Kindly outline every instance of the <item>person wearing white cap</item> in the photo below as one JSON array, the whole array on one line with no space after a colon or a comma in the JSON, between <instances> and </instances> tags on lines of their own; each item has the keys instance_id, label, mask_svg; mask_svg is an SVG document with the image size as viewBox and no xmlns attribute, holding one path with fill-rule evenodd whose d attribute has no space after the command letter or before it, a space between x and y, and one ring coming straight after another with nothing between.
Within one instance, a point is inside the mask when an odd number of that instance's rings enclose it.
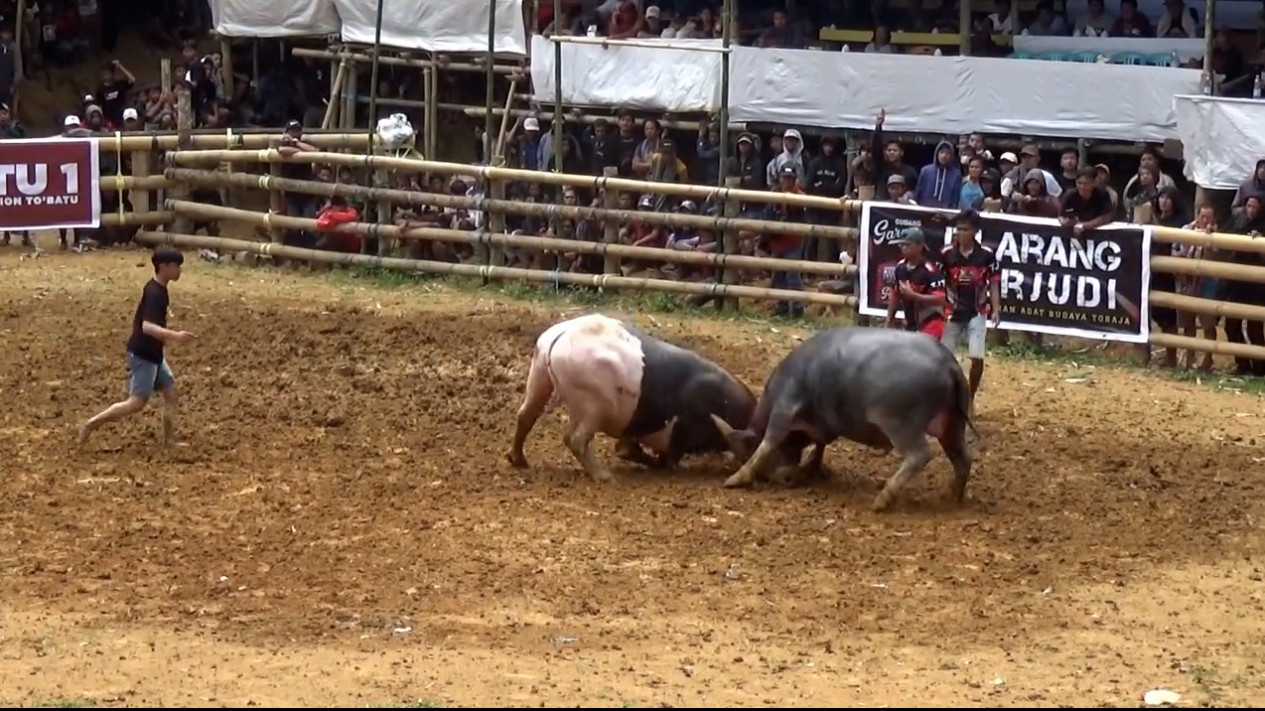
<instances>
[{"instance_id":1,"label":"person wearing white cap","mask_svg":"<svg viewBox=\"0 0 1265 711\"><path fill-rule=\"evenodd\" d=\"M651 5L645 9L645 15L644 28L636 35L640 38L658 38L662 35L664 28L662 21L662 14L660 8L656 5Z\"/></svg>"},{"instance_id":2,"label":"person wearing white cap","mask_svg":"<svg viewBox=\"0 0 1265 711\"><path fill-rule=\"evenodd\" d=\"M131 131L140 130L141 126L139 120L139 113L136 108L129 107L123 110L122 117L122 129L126 131Z\"/></svg>"},{"instance_id":3,"label":"person wearing white cap","mask_svg":"<svg viewBox=\"0 0 1265 711\"><path fill-rule=\"evenodd\" d=\"M538 119L534 117L527 117L523 122L524 135L520 138L519 157L521 168L527 170L540 170L540 158L542 138Z\"/></svg>"},{"instance_id":4,"label":"person wearing white cap","mask_svg":"<svg viewBox=\"0 0 1265 711\"><path fill-rule=\"evenodd\" d=\"M782 134L782 151L769 162L766 171L767 184L771 186L777 185L784 168L788 166L795 168L800 186L807 184L807 162L805 158L802 136L798 130L788 129Z\"/></svg>"}]
</instances>

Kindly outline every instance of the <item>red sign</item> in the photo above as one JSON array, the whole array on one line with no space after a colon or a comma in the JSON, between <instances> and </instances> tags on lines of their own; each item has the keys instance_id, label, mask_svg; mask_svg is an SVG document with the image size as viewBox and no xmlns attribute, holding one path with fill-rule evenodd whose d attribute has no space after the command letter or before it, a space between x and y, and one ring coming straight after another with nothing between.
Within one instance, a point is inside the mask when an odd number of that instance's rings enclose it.
<instances>
[{"instance_id":1,"label":"red sign","mask_svg":"<svg viewBox=\"0 0 1265 711\"><path fill-rule=\"evenodd\" d=\"M33 229L72 228L95 228L99 226L101 209L98 148L96 138L67 138L55 137L44 139L0 140L0 209L0 231Z\"/></svg>"}]
</instances>

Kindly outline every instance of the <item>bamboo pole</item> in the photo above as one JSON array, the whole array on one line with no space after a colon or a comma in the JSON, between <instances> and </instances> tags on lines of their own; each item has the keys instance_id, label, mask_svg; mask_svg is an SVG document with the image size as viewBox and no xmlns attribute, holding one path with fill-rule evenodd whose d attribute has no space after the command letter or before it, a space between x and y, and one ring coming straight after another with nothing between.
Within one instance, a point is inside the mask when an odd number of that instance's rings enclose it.
<instances>
[{"instance_id":1,"label":"bamboo pole","mask_svg":"<svg viewBox=\"0 0 1265 711\"><path fill-rule=\"evenodd\" d=\"M489 165L499 166L504 164L504 152L509 124L509 114L505 112L502 116L500 127L497 137L495 150L492 152L493 160L489 161ZM508 112L514 99L514 92L517 86L517 79L511 81L505 107Z\"/></svg>"},{"instance_id":2,"label":"bamboo pole","mask_svg":"<svg viewBox=\"0 0 1265 711\"><path fill-rule=\"evenodd\" d=\"M390 57L379 57L382 65L397 66L420 69L432 68L441 68L458 72L485 73L485 67L483 62L472 63L450 62L412 58ZM362 54L345 50L339 52L301 48L293 48L292 55L299 57L308 57L329 60L343 60L354 63L371 62L372 58ZM494 65L494 73L501 75L520 75L524 72L521 67L508 65Z\"/></svg>"},{"instance_id":3,"label":"bamboo pole","mask_svg":"<svg viewBox=\"0 0 1265 711\"><path fill-rule=\"evenodd\" d=\"M1160 242L1186 244L1227 251L1241 251L1265 253L1265 238L1255 238L1243 235L1224 233L1211 233L1158 226L1152 226L1152 239L1159 238Z\"/></svg>"},{"instance_id":4,"label":"bamboo pole","mask_svg":"<svg viewBox=\"0 0 1265 711\"><path fill-rule=\"evenodd\" d=\"M281 133L278 129L262 132L242 132L235 129L227 131L222 129L211 131L192 131L188 136L190 146L195 150L212 149L237 149L258 150L268 148L279 140ZM179 135L175 132L161 133L151 132L119 133L113 132L95 136L99 151L128 152L144 150L161 151L170 151L179 148ZM368 149L367 136L363 133L347 133L342 131L323 133L305 131L304 140L317 148L363 150Z\"/></svg>"},{"instance_id":5,"label":"bamboo pole","mask_svg":"<svg viewBox=\"0 0 1265 711\"><path fill-rule=\"evenodd\" d=\"M175 213L171 211L155 211L157 212L139 213L135 212L127 213L103 213L100 217L100 225L104 227L136 226L170 224L176 218Z\"/></svg>"},{"instance_id":6,"label":"bamboo pole","mask_svg":"<svg viewBox=\"0 0 1265 711\"><path fill-rule=\"evenodd\" d=\"M555 186L571 186L597 191L607 187L615 187L623 191L667 195L698 200L729 199L767 204L783 204L826 210L859 209L861 202L794 194L633 180L628 179L479 166L404 158L315 152L299 153L288 159L272 149L256 151L198 150L169 153L173 165L185 166L214 162L271 163L298 162L372 168L378 167L415 173L430 173L478 177L484 180L517 180Z\"/></svg>"},{"instance_id":7,"label":"bamboo pole","mask_svg":"<svg viewBox=\"0 0 1265 711\"><path fill-rule=\"evenodd\" d=\"M1160 291L1150 291L1150 304L1154 307L1168 307L1180 311L1236 319L1255 321L1265 321L1265 306L1228 302Z\"/></svg>"},{"instance_id":8,"label":"bamboo pole","mask_svg":"<svg viewBox=\"0 0 1265 711\"><path fill-rule=\"evenodd\" d=\"M208 170L168 168L166 178L176 184L191 183L214 187L230 187L299 193L330 197L338 195L367 201L388 200L394 203L418 206L433 206L530 216L547 219L559 217L578 220L615 221L621 224L636 222L668 227L685 226L717 233L740 230L767 234L774 233L842 240L857 238L857 230L838 226L802 223L791 223L720 216L710 216L562 205L479 198L308 180L290 179L250 173L225 173Z\"/></svg>"},{"instance_id":9,"label":"bamboo pole","mask_svg":"<svg viewBox=\"0 0 1265 711\"><path fill-rule=\"evenodd\" d=\"M1265 266L1246 265L1230 262L1162 256L1152 256L1150 262L1152 271L1172 274L1191 275L1238 281L1246 281L1265 285Z\"/></svg>"},{"instance_id":10,"label":"bamboo pole","mask_svg":"<svg viewBox=\"0 0 1265 711\"><path fill-rule=\"evenodd\" d=\"M1166 348L1182 349L1236 357L1236 358L1265 359L1265 347L1230 342L1188 337L1172 334L1152 333L1150 340L1151 345Z\"/></svg>"},{"instance_id":11,"label":"bamboo pole","mask_svg":"<svg viewBox=\"0 0 1265 711\"><path fill-rule=\"evenodd\" d=\"M596 242L425 227L404 227L357 222L343 225L332 231L405 240L419 240L534 249L565 253L577 253L704 266L781 271L790 270L837 277L855 272L855 268L836 263L808 262L773 258L686 251ZM167 201L166 208L176 214L207 220L227 220L270 228L319 231L314 220L185 201Z\"/></svg>"},{"instance_id":12,"label":"bamboo pole","mask_svg":"<svg viewBox=\"0 0 1265 711\"><path fill-rule=\"evenodd\" d=\"M330 97L321 124L322 129L331 129L338 114L340 103L337 99L341 93L347 71L349 65L345 60L338 64L338 69L332 81L330 91Z\"/></svg>"},{"instance_id":13,"label":"bamboo pole","mask_svg":"<svg viewBox=\"0 0 1265 711\"><path fill-rule=\"evenodd\" d=\"M99 176L99 189L107 191L138 190L155 190L168 188L172 186L169 180L163 175L139 175L125 176ZM141 170L134 159L134 172L148 171L148 165ZM134 158L142 152L136 152Z\"/></svg>"},{"instance_id":14,"label":"bamboo pole","mask_svg":"<svg viewBox=\"0 0 1265 711\"><path fill-rule=\"evenodd\" d=\"M696 283L658 279L586 274L419 260L333 252L208 236L146 231L140 231L134 238L138 243L155 246L164 245L180 248L209 249L238 252L242 251L269 256L321 263L423 273L432 273L506 280L515 279L547 284L589 286L605 289L622 289L696 295L804 302L840 306L851 305L854 297L806 291L794 291L747 286Z\"/></svg>"}]
</instances>

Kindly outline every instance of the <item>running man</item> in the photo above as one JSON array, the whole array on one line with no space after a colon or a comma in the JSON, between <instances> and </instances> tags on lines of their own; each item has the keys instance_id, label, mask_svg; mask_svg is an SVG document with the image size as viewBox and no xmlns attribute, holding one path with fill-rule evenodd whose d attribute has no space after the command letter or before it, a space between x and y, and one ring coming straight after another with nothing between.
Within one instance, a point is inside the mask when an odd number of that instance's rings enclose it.
<instances>
[{"instance_id":1,"label":"running man","mask_svg":"<svg viewBox=\"0 0 1265 711\"><path fill-rule=\"evenodd\" d=\"M92 432L102 424L114 421L141 411L155 392L161 393L163 401L162 417L164 444L170 448L177 444L175 431L177 400L173 375L164 358L164 346L187 343L193 337L190 332L169 330L166 326L169 303L168 283L180 279L183 257L179 251L160 248L151 257L155 275L145 286L134 316L132 332L126 346L126 365L128 373L128 398L110 406L79 427L79 443L84 443Z\"/></svg>"},{"instance_id":2,"label":"running man","mask_svg":"<svg viewBox=\"0 0 1265 711\"><path fill-rule=\"evenodd\" d=\"M956 217L953 243L942 250L940 262L946 278L949 320L945 327L941 343L954 353L965 334L970 365L968 378L973 412L975 395L980 384L984 367L987 321L990 317L995 328L1000 320L1000 271L994 251L975 241L981 217L975 210L965 210Z\"/></svg>"},{"instance_id":3,"label":"running man","mask_svg":"<svg viewBox=\"0 0 1265 711\"><path fill-rule=\"evenodd\" d=\"M900 246L903 259L895 268L894 283L889 293L886 327L893 328L897 309L904 309L906 330L923 332L941 342L944 333L946 302L945 281L942 273L935 263L927 259L925 234L919 228L908 228L900 232L895 244Z\"/></svg>"}]
</instances>

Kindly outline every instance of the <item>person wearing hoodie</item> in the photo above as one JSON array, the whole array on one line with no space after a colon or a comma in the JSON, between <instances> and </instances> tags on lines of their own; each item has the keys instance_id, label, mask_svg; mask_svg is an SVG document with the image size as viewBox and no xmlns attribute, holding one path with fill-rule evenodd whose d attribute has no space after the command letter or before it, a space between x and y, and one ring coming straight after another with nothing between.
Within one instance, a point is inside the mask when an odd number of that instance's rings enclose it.
<instances>
[{"instance_id":1,"label":"person wearing hoodie","mask_svg":"<svg viewBox=\"0 0 1265 711\"><path fill-rule=\"evenodd\" d=\"M921 206L952 209L958 209L961 192L962 175L955 153L954 144L942 139L937 145L933 162L922 168L917 180L914 192L914 200Z\"/></svg>"},{"instance_id":2,"label":"person wearing hoodie","mask_svg":"<svg viewBox=\"0 0 1265 711\"><path fill-rule=\"evenodd\" d=\"M837 141L831 137L825 137L821 144L821 154L812 158L809 162L807 173L806 192L811 195L836 199L844 198L848 172L844 158L837 152ZM838 213L830 210L812 210L809 217L815 222L821 224L838 224ZM817 253L817 238L809 238L805 250L805 258L813 259ZM833 260L833 256L827 255L828 259Z\"/></svg>"},{"instance_id":3,"label":"person wearing hoodie","mask_svg":"<svg viewBox=\"0 0 1265 711\"><path fill-rule=\"evenodd\" d=\"M898 140L885 140L883 132L886 114L884 109L880 109L876 115L875 126L871 141L871 154L882 158L874 160L872 178L875 189L875 199L885 201L890 199L887 188L889 184L888 178L898 174L903 180L903 185L910 190L915 189L919 174L910 166L903 162L903 149Z\"/></svg>"},{"instance_id":4,"label":"person wearing hoodie","mask_svg":"<svg viewBox=\"0 0 1265 711\"><path fill-rule=\"evenodd\" d=\"M1034 168L1028 172L1023 182L1009 203L1009 211L1014 214L1033 217L1056 218L1060 215L1060 203L1058 197L1048 194L1044 171L1039 168Z\"/></svg>"},{"instance_id":5,"label":"person wearing hoodie","mask_svg":"<svg viewBox=\"0 0 1265 711\"><path fill-rule=\"evenodd\" d=\"M1265 159L1259 159L1256 163L1253 175L1239 186L1233 198L1231 206L1234 211L1242 208L1247 198L1255 196L1265 198Z\"/></svg>"},{"instance_id":6,"label":"person wearing hoodie","mask_svg":"<svg viewBox=\"0 0 1265 711\"><path fill-rule=\"evenodd\" d=\"M1265 198L1254 195L1245 199L1242 210L1234 215L1229 231L1256 239L1265 239L1265 210L1261 209ZM1246 343L1257 346L1265 346L1265 323L1258 321L1248 321L1227 316L1223 322L1227 338L1231 343ZM1228 280L1226 286L1226 301L1265 307L1265 285L1247 281ZM1236 373L1241 376L1265 376L1265 360L1236 357ZM1230 260L1241 265L1256 267L1265 266L1265 260L1261 252L1233 251L1227 255Z\"/></svg>"},{"instance_id":7,"label":"person wearing hoodie","mask_svg":"<svg viewBox=\"0 0 1265 711\"><path fill-rule=\"evenodd\" d=\"M761 161L754 136L749 133L743 133L738 138L736 144L736 155L728 157L725 176L739 178L739 188L744 190L761 191L767 189L762 169ZM743 204L742 212L748 215L753 212L761 210L763 206L756 204Z\"/></svg>"},{"instance_id":8,"label":"person wearing hoodie","mask_svg":"<svg viewBox=\"0 0 1265 711\"><path fill-rule=\"evenodd\" d=\"M808 160L804 150L802 135L796 129L787 129L782 137L782 150L768 164L766 170L766 183L771 186L778 185L785 168L789 166L795 169L798 180L800 186L807 185L807 170Z\"/></svg>"},{"instance_id":9,"label":"person wearing hoodie","mask_svg":"<svg viewBox=\"0 0 1265 711\"><path fill-rule=\"evenodd\" d=\"M719 127L704 119L699 122L696 150L696 159L695 174L699 176L703 185L716 186L720 184L719 145Z\"/></svg>"}]
</instances>

